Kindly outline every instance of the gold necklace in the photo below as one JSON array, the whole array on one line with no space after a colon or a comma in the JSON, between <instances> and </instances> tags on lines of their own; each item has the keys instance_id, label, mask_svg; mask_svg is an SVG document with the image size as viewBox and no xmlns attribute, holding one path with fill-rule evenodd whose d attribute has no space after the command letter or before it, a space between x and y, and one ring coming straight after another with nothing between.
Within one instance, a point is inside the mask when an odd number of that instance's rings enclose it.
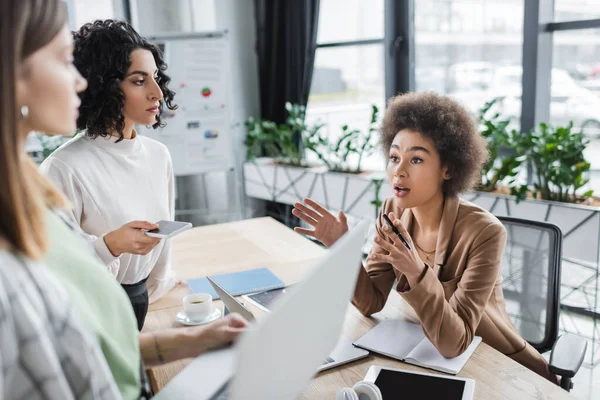
<instances>
[{"instance_id":1,"label":"gold necklace","mask_svg":"<svg viewBox=\"0 0 600 400\"><path fill-rule=\"evenodd\" d=\"M413 241L413 242L419 250L425 254L427 262L428 261L430 260L430 255L434 253L435 252L435 248L433 251L430 251L428 252L421 248L416 242L417 241Z\"/></svg>"}]
</instances>

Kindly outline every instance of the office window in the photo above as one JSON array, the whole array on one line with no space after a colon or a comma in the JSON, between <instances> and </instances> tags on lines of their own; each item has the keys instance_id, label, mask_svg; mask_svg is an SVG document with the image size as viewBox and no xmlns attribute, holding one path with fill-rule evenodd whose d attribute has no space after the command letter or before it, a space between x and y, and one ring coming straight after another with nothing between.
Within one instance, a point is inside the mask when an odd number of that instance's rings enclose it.
<instances>
[{"instance_id":1,"label":"office window","mask_svg":"<svg viewBox=\"0 0 600 400\"><path fill-rule=\"evenodd\" d=\"M555 125L565 125L572 121L577 132L581 130L591 142L586 149L586 157L591 163L590 188L595 190L596 194L600 193L600 60L598 56L600 52L600 29L587 29L555 32L553 39L553 58L550 107L550 122Z\"/></svg>"},{"instance_id":2,"label":"office window","mask_svg":"<svg viewBox=\"0 0 600 400\"><path fill-rule=\"evenodd\" d=\"M366 130L370 121L372 104L377 105L382 116L385 103L385 77L383 36L384 38L384 0L365 2L361 0L346 1L342 0L321 0L316 54L310 94L307 109L307 120L311 122L321 121L327 125L322 131L334 139L341 134L343 125L348 125L352 128ZM383 169L383 157L378 153L364 161L363 169Z\"/></svg>"},{"instance_id":3,"label":"office window","mask_svg":"<svg viewBox=\"0 0 600 400\"><path fill-rule=\"evenodd\" d=\"M322 43L345 42L350 41L370 39L381 39L384 35L384 25L383 0L372 1L356 0L321 0L319 7L319 22L317 42Z\"/></svg>"},{"instance_id":4,"label":"office window","mask_svg":"<svg viewBox=\"0 0 600 400\"><path fill-rule=\"evenodd\" d=\"M343 125L367 124L371 112L370 104L383 105L385 94L384 86L385 82L383 59L383 44L370 45L323 48L317 50L310 96L308 105L310 118L318 118L328 125L328 130L332 135Z\"/></svg>"},{"instance_id":5,"label":"office window","mask_svg":"<svg viewBox=\"0 0 600 400\"><path fill-rule=\"evenodd\" d=\"M554 20L558 22L561 21L574 21L591 19L600 18L600 3L596 0L554 0Z\"/></svg>"},{"instance_id":6,"label":"office window","mask_svg":"<svg viewBox=\"0 0 600 400\"><path fill-rule=\"evenodd\" d=\"M495 0L491 1L459 0L421 0L415 3L415 85L417 91L430 90L450 95L460 101L474 114L488 101L498 99L498 110L513 121L513 127L518 128L521 111L520 98L522 90L521 78L522 74L523 12L523 0Z\"/></svg>"}]
</instances>

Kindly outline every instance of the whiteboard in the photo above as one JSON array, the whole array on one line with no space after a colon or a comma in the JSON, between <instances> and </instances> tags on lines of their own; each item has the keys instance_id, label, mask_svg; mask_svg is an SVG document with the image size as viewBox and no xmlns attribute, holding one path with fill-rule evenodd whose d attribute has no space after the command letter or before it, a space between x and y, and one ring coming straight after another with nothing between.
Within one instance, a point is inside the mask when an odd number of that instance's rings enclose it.
<instances>
[{"instance_id":1,"label":"whiteboard","mask_svg":"<svg viewBox=\"0 0 600 400\"><path fill-rule=\"evenodd\" d=\"M170 110L164 105L161 117L166 126L162 128L138 127L139 133L164 143L170 151L176 176L194 175L217 170L234 169L233 144L233 125L231 121L230 54L229 43L226 32L148 37L160 47L168 67L166 72L171 78L169 88L175 92L174 103L178 105L177 110Z\"/></svg>"}]
</instances>

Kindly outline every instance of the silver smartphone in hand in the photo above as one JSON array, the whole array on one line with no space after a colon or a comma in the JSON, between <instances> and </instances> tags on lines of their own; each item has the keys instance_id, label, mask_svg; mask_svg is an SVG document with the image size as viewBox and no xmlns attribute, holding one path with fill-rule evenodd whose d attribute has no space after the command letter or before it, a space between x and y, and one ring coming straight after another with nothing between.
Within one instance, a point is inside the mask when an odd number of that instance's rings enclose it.
<instances>
[{"instance_id":1,"label":"silver smartphone in hand","mask_svg":"<svg viewBox=\"0 0 600 400\"><path fill-rule=\"evenodd\" d=\"M159 227L156 229L145 231L145 234L152 237L163 239L167 239L172 237L192 227L192 224L188 222L171 221L167 221L161 220L156 223Z\"/></svg>"}]
</instances>

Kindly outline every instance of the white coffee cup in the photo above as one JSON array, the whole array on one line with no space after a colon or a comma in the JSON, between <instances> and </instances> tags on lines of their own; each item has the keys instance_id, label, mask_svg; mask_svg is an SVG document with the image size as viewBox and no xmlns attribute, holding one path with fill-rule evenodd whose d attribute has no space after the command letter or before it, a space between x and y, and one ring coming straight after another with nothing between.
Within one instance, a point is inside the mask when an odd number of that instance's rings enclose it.
<instances>
[{"instance_id":1,"label":"white coffee cup","mask_svg":"<svg viewBox=\"0 0 600 400\"><path fill-rule=\"evenodd\" d=\"M213 309L213 300L211 295L207 293L194 293L188 295L184 297L183 302L184 311L189 319L196 320L201 320L206 318L212 313Z\"/></svg>"}]
</instances>

